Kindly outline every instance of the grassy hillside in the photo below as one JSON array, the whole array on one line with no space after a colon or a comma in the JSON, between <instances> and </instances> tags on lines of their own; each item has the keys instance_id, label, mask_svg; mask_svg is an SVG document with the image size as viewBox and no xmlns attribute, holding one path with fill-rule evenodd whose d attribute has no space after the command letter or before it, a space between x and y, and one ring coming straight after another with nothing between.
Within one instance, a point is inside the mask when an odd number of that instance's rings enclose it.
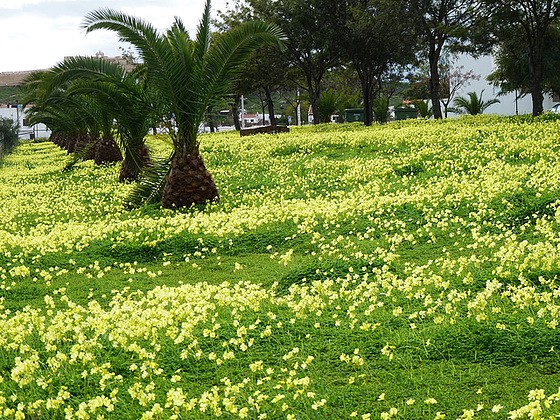
<instances>
[{"instance_id":1,"label":"grassy hillside","mask_svg":"<svg viewBox=\"0 0 560 420\"><path fill-rule=\"evenodd\" d=\"M118 166L98 167L87 161L64 173L65 153L49 142L24 143L0 164L0 413L5 418L201 419L213 417L263 419L470 419L543 418L560 413L560 337L558 333L560 253L560 122L549 116L541 119L467 118L450 121L404 121L381 127L350 125L295 128L289 134L240 137L235 132L204 135L202 153L220 189L220 203L201 210L170 211L152 207L126 212L120 204L132 186L118 184ZM149 143L162 154L166 143L152 137Z\"/></svg>"}]
</instances>

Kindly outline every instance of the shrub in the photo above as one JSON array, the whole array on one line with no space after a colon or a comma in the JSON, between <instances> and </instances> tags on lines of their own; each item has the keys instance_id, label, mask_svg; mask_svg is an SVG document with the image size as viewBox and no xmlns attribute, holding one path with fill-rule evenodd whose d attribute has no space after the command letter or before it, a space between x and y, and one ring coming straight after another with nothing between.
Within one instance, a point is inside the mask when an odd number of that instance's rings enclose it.
<instances>
[{"instance_id":1,"label":"shrub","mask_svg":"<svg viewBox=\"0 0 560 420\"><path fill-rule=\"evenodd\" d=\"M17 145L18 139L18 125L14 123L11 119L7 118L0 118L0 157L9 152Z\"/></svg>"}]
</instances>

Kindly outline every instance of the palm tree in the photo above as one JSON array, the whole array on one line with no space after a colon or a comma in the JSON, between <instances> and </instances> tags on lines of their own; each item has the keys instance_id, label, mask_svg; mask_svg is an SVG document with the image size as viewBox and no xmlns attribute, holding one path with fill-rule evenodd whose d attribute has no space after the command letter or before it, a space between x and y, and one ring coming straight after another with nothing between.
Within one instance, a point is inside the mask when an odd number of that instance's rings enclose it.
<instances>
[{"instance_id":1,"label":"palm tree","mask_svg":"<svg viewBox=\"0 0 560 420\"><path fill-rule=\"evenodd\" d=\"M190 206L218 200L218 191L211 175L207 170L199 151L198 129L206 113L217 101L230 93L236 78L239 74L241 65L258 46L266 42L281 44L282 33L276 26L262 22L248 22L211 39L210 26L210 0L207 0L195 40L190 38L181 20L177 17L170 28L163 34L158 33L150 23L109 9L96 10L86 16L83 26L87 32L102 29L114 30L121 39L133 45L137 50L146 67L147 82L153 87L158 99L157 104L168 116L167 123L169 128L174 150L170 160L170 167L162 181L154 183L149 196L154 197L153 190L159 188L162 193L162 205L167 208Z\"/></svg>"},{"instance_id":2,"label":"palm tree","mask_svg":"<svg viewBox=\"0 0 560 420\"><path fill-rule=\"evenodd\" d=\"M151 92L148 86L142 80L142 67L133 72L128 72L120 65L102 58L84 57L69 57L51 69L56 75L53 80L53 86L70 84L67 90L69 95L85 95L92 98L117 121L118 139L124 155L119 178L121 182L127 180L134 181L138 179L141 170L151 165L149 152L145 144L145 137L156 118Z\"/></svg>"},{"instance_id":3,"label":"palm tree","mask_svg":"<svg viewBox=\"0 0 560 420\"><path fill-rule=\"evenodd\" d=\"M70 91L71 84L68 80L62 83L57 80L59 74L53 69L33 73L23 84L25 104L33 102L34 106L29 113L29 119L31 123L45 123L53 132L52 140L71 153L75 153L74 163L81 159L93 159L98 164L122 160L122 155L115 142L113 131L113 117L110 109L105 107L93 97Z\"/></svg>"},{"instance_id":4,"label":"palm tree","mask_svg":"<svg viewBox=\"0 0 560 420\"><path fill-rule=\"evenodd\" d=\"M463 113L467 113L471 115L475 115L484 113L487 108L492 105L501 102L497 99L492 99L488 101L484 101L482 98L484 90L482 90L479 97L475 92L468 92L468 98L462 97L457 97L454 101L455 108L452 109L452 112Z\"/></svg>"}]
</instances>

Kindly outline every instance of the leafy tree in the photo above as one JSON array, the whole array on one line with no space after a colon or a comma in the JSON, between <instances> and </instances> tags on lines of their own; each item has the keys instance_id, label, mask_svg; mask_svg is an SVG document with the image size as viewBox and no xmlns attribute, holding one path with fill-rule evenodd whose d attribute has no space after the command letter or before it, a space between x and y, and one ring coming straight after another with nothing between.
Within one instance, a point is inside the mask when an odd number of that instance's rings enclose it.
<instances>
[{"instance_id":1,"label":"leafy tree","mask_svg":"<svg viewBox=\"0 0 560 420\"><path fill-rule=\"evenodd\" d=\"M455 98L453 102L455 107L453 110L454 112L465 113L472 115L482 114L486 109L492 105L501 102L497 99L493 99L486 101L483 100L483 90L478 96L476 92L469 92L467 97L459 97Z\"/></svg>"},{"instance_id":2,"label":"leafy tree","mask_svg":"<svg viewBox=\"0 0 560 420\"><path fill-rule=\"evenodd\" d=\"M18 125L8 118L0 118L0 158L4 155L8 153L17 145L18 141Z\"/></svg>"},{"instance_id":3,"label":"leafy tree","mask_svg":"<svg viewBox=\"0 0 560 420\"><path fill-rule=\"evenodd\" d=\"M488 45L481 42L480 34L486 33L486 27L481 0L406 0L405 2L414 19L423 46L421 54L427 58L429 67L429 90L435 119L439 119L443 116L441 108L441 86L440 63L446 48L457 50L474 49L473 39L481 45L475 45L481 48Z\"/></svg>"},{"instance_id":4,"label":"leafy tree","mask_svg":"<svg viewBox=\"0 0 560 420\"><path fill-rule=\"evenodd\" d=\"M551 36L551 30L560 20L560 0L519 0L515 1L505 0L485 0L488 14L490 18L493 31L499 41L508 49L509 40L513 37L519 41L517 49L526 51L526 58L523 62L528 66L528 83L533 105L533 115L540 115L543 111L543 104L544 98L543 91L545 87L545 64L548 59L547 54L547 37Z\"/></svg>"},{"instance_id":5,"label":"leafy tree","mask_svg":"<svg viewBox=\"0 0 560 420\"><path fill-rule=\"evenodd\" d=\"M322 89L322 81L327 71L341 62L340 51L338 44L340 40L337 38L338 30L343 21L345 4L341 2L333 2L329 0L279 0L272 2L265 0L248 0L258 18L268 20L277 24L286 35L286 49L289 63L300 71L302 81L294 78L294 82L307 92L313 113L314 123L320 123L319 114L317 108Z\"/></svg>"},{"instance_id":6,"label":"leafy tree","mask_svg":"<svg viewBox=\"0 0 560 420\"><path fill-rule=\"evenodd\" d=\"M387 74L395 69L397 64L403 65L411 63L415 60L414 54L416 39L408 23L403 17L406 12L403 1L391 0L347 0L346 21L339 34L344 55L352 64L360 80L364 111L364 125L371 125L373 118L373 102L383 89L383 82Z\"/></svg>"},{"instance_id":7,"label":"leafy tree","mask_svg":"<svg viewBox=\"0 0 560 420\"><path fill-rule=\"evenodd\" d=\"M208 0L195 39L191 39L182 21L178 18L164 34L158 33L152 25L142 20L108 9L97 10L87 15L83 26L87 32L100 29L107 29L118 33L121 39L130 43L135 47L146 68L146 76L158 99L157 105L169 115L173 150L169 169L159 173L146 189L139 191L139 201L150 202L158 200L161 193L162 205L167 208L176 208L217 201L218 191L210 173L206 168L199 151L198 129L207 111L220 99L231 93L242 64L256 47L267 42L280 44L281 32L276 26L258 21L246 22L211 40L210 29L210 0Z\"/></svg>"},{"instance_id":8,"label":"leafy tree","mask_svg":"<svg viewBox=\"0 0 560 420\"><path fill-rule=\"evenodd\" d=\"M243 66L241 73L236 84L237 92L233 98L232 105L234 116L238 120L240 96L250 94L258 91L262 101L266 106L270 119L271 125L276 125L275 116L275 106L273 96L275 92L279 91L288 84L289 67L286 53L276 45L263 45L254 51ZM230 30L244 22L258 20L251 6L242 0L235 0L227 10L218 12L219 19L215 23L221 32ZM239 121L236 122L236 129L240 129Z\"/></svg>"},{"instance_id":9,"label":"leafy tree","mask_svg":"<svg viewBox=\"0 0 560 420\"><path fill-rule=\"evenodd\" d=\"M533 66L531 63L538 53L531 53L531 49L527 44L527 36L525 31L512 31L509 36L502 39L494 56L496 68L488 78L494 85L499 86L502 92L511 92L518 91L522 94L530 93L533 101L533 116L543 112L543 92L554 92L560 91L560 45L560 29L556 24L548 28L542 41L542 55L547 58L539 64Z\"/></svg>"}]
</instances>

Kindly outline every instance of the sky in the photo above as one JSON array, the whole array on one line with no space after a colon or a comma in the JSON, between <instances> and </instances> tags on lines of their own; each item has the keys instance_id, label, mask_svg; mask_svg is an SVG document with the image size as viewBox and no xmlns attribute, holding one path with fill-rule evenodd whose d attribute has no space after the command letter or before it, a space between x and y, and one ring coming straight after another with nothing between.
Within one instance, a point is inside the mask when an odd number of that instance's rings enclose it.
<instances>
[{"instance_id":1,"label":"sky","mask_svg":"<svg viewBox=\"0 0 560 420\"><path fill-rule=\"evenodd\" d=\"M120 42L115 34L109 31L99 30L86 34L80 26L85 16L94 9L109 8L144 19L160 30L164 30L172 24L175 15L180 17L193 37L202 15L206 0L0 0L0 72L45 69L57 64L67 56L83 55L92 56L101 51L107 56L117 56L122 54L122 47L126 50L129 46ZM212 18L218 10L226 10L226 0L212 0Z\"/></svg>"}]
</instances>

